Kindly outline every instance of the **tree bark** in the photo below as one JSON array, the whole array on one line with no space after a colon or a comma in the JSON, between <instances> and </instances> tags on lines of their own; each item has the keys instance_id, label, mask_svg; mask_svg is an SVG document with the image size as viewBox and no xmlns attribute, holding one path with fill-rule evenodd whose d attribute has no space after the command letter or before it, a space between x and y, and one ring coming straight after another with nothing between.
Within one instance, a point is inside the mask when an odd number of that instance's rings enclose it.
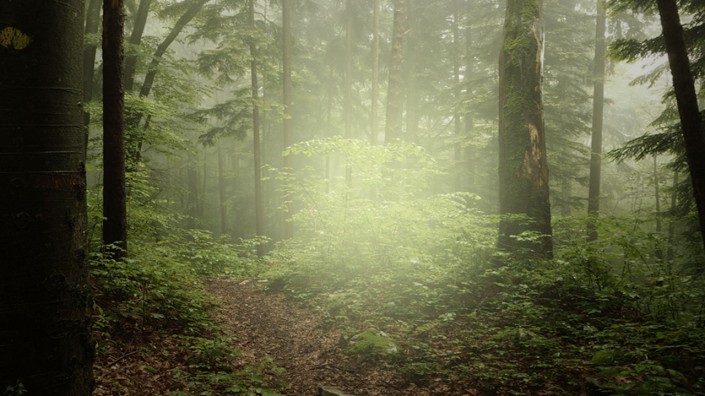
<instances>
[{"instance_id":1,"label":"tree bark","mask_svg":"<svg viewBox=\"0 0 705 396\"><path fill-rule=\"evenodd\" d=\"M103 116L104 120L103 139L103 166L104 170L103 185L103 242L114 259L120 259L126 256L127 250L127 230L125 176L125 132L124 109L123 68L124 5L122 0L105 0L103 10Z\"/></svg>"},{"instance_id":2,"label":"tree bark","mask_svg":"<svg viewBox=\"0 0 705 396\"><path fill-rule=\"evenodd\" d=\"M543 59L542 2L538 0L508 0L504 28L504 37L499 62L499 179L500 219L498 245L501 250L543 258L552 258L552 233L543 113L541 80ZM533 232L538 234L531 238L520 238L522 232Z\"/></svg>"},{"instance_id":3,"label":"tree bark","mask_svg":"<svg viewBox=\"0 0 705 396\"><path fill-rule=\"evenodd\" d=\"M401 137L402 118L403 109L402 80L402 67L404 56L404 52L405 40L407 32L407 0L394 0L394 9L393 32L391 55L389 67L385 135L385 143L391 143L397 140Z\"/></svg>"},{"instance_id":4,"label":"tree bark","mask_svg":"<svg viewBox=\"0 0 705 396\"><path fill-rule=\"evenodd\" d=\"M259 88L257 66L257 49L254 38L251 38L249 45L251 60L251 85L252 97L253 137L254 165L255 210L255 236L264 236L264 200L262 192L262 178L261 174L262 160L260 126L261 122L259 112ZM254 5L256 0L249 0L249 15L250 25L253 30L255 29L255 18ZM265 251L263 245L259 244L257 247L257 253L259 257L263 256Z\"/></svg>"},{"instance_id":5,"label":"tree bark","mask_svg":"<svg viewBox=\"0 0 705 396\"><path fill-rule=\"evenodd\" d=\"M135 17L133 30L132 30L129 42L133 46L139 46L142 38L148 17L150 7L152 0L141 0ZM133 90L135 71L136 73L137 57L136 53L126 57L124 69L125 87L125 92L130 92Z\"/></svg>"},{"instance_id":6,"label":"tree bark","mask_svg":"<svg viewBox=\"0 0 705 396\"><path fill-rule=\"evenodd\" d=\"M698 103L688 55L677 5L675 0L657 0L657 4L659 13L670 67L683 136L685 141L686 157L692 181L702 239L705 247L705 131L698 107Z\"/></svg>"},{"instance_id":7,"label":"tree bark","mask_svg":"<svg viewBox=\"0 0 705 396\"><path fill-rule=\"evenodd\" d=\"M291 0L282 0L282 24L283 46L283 79L283 103L284 109L282 151L291 145L292 127L292 74L292 45L291 18ZM290 220L290 213L284 213L283 222L284 239L290 239L293 235L293 224ZM290 165L288 156L282 156L283 167L287 169Z\"/></svg>"},{"instance_id":8,"label":"tree bark","mask_svg":"<svg viewBox=\"0 0 705 396\"><path fill-rule=\"evenodd\" d=\"M595 221L599 217L600 199L601 171L604 107L604 94L607 44L606 39L606 11L602 0L597 0L597 11L593 76L593 112L591 138L591 148L588 205L587 241L595 241L598 237Z\"/></svg>"},{"instance_id":9,"label":"tree bark","mask_svg":"<svg viewBox=\"0 0 705 396\"><path fill-rule=\"evenodd\" d=\"M0 2L0 111L0 187L0 313L0 393L8 387L23 384L28 395L87 396L93 391L92 366L94 351L90 333L90 316L91 298L86 257L86 196L82 84L83 18L84 2L80 0L26 0Z\"/></svg>"}]
</instances>

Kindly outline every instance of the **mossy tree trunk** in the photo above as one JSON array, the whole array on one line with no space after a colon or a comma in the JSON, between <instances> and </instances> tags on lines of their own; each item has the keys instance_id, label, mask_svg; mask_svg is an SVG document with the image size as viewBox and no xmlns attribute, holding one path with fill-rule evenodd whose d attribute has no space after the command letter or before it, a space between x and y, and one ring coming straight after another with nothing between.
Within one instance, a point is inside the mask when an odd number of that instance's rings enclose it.
<instances>
[{"instance_id":1,"label":"mossy tree trunk","mask_svg":"<svg viewBox=\"0 0 705 396\"><path fill-rule=\"evenodd\" d=\"M86 196L82 82L83 20L84 1L80 0L25 0L0 2L0 125L0 187L0 362L0 394L21 382L29 395L66 396L89 396L93 386L92 374L93 348L90 335L90 290L86 257Z\"/></svg>"},{"instance_id":2,"label":"mossy tree trunk","mask_svg":"<svg viewBox=\"0 0 705 396\"><path fill-rule=\"evenodd\" d=\"M543 59L542 0L507 0L504 36L499 63L499 191L500 216L498 247L503 251L527 254L541 258L552 258L552 235L551 220L542 97L542 67ZM534 234L521 236L525 231Z\"/></svg>"}]
</instances>

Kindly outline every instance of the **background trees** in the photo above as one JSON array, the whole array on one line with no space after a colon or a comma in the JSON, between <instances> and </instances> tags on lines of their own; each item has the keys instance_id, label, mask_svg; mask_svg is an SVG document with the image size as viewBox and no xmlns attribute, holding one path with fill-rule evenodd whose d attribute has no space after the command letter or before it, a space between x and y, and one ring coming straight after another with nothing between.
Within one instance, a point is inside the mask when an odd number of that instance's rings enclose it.
<instances>
[{"instance_id":1,"label":"background trees","mask_svg":"<svg viewBox=\"0 0 705 396\"><path fill-rule=\"evenodd\" d=\"M0 25L0 66L3 71L0 81L1 142L0 147L0 184L4 185L0 200L0 336L0 389L47 395L91 395L93 386L92 375L93 347L90 334L91 295L88 279L86 236L85 161L81 84L82 14L83 1L48 2L44 1L1 2L0 11L4 18Z\"/></svg>"}]
</instances>

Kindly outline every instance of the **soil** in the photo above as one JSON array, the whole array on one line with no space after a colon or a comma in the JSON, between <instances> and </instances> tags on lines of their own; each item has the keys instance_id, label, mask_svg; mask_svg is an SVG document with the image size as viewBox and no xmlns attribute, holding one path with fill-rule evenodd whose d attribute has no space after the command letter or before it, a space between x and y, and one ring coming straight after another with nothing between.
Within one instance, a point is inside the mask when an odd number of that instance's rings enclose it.
<instances>
[{"instance_id":1,"label":"soil","mask_svg":"<svg viewBox=\"0 0 705 396\"><path fill-rule=\"evenodd\" d=\"M348 396L385 396L474 395L478 393L466 384L452 383L446 378L436 378L417 385L404 378L394 367L383 361L346 354L342 335L326 322L319 313L279 294L267 293L254 280L238 281L218 278L209 280L204 286L216 298L215 320L221 323L233 349L241 353L235 369L248 365L273 365L286 370L277 370L276 379L282 383L273 389L285 395L298 396L313 396L319 394L319 387L334 388L343 392ZM96 388L94 396L166 395L169 390L183 386L185 378L174 373L188 373L189 360L184 350L188 348L180 338L154 334L129 345L106 343L97 347L104 349L95 363ZM273 382L271 375L267 383Z\"/></svg>"},{"instance_id":2,"label":"soil","mask_svg":"<svg viewBox=\"0 0 705 396\"><path fill-rule=\"evenodd\" d=\"M219 298L221 304L219 308L220 320L227 323L235 348L258 359L273 358L275 364L286 369L283 378L288 385L280 391L288 395L316 395L320 386L334 387L352 395L432 395L430 389L421 389L405 382L393 368L349 356L343 351L341 334L326 325L318 314L278 295L263 293L254 281L236 281L217 279L208 283L207 289Z\"/></svg>"}]
</instances>

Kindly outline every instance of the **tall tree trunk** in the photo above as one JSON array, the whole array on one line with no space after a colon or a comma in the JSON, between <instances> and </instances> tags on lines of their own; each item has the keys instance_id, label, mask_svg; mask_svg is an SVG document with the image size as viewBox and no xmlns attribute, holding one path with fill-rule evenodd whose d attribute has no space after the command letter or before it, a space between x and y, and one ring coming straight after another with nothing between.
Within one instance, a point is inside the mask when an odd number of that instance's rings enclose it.
<instances>
[{"instance_id":1,"label":"tall tree trunk","mask_svg":"<svg viewBox=\"0 0 705 396\"><path fill-rule=\"evenodd\" d=\"M469 101L473 98L473 90L471 84L471 76L474 72L473 53L474 49L472 37L472 30L469 22L465 26L466 31L465 38L465 72L463 81L465 88L465 99ZM467 145L464 154L467 175L466 182L466 186L469 191L475 190L475 176L476 170L474 149L472 145ZM470 105L465 108L464 121L465 137L469 142L472 138L474 126L473 114ZM471 2L466 2L466 15L470 16L475 5Z\"/></svg>"},{"instance_id":2,"label":"tall tree trunk","mask_svg":"<svg viewBox=\"0 0 705 396\"><path fill-rule=\"evenodd\" d=\"M84 46L83 59L83 70L84 74L83 85L83 93L84 103L91 101L93 97L93 90L95 66L95 61L97 49L97 44L87 44ZM89 0L88 8L86 13L84 35L99 33L101 19L100 15L102 0ZM87 127L89 120L89 114L85 113L85 124Z\"/></svg>"},{"instance_id":3,"label":"tall tree trunk","mask_svg":"<svg viewBox=\"0 0 705 396\"><path fill-rule=\"evenodd\" d=\"M65 395L88 396L93 392L92 365L94 351L90 333L90 314L91 299L86 258L86 194L83 115L82 110L82 42L84 2L80 0L26 0L0 2L0 111L0 183L3 187L0 196L0 361L0 392L21 382L29 395Z\"/></svg>"},{"instance_id":4,"label":"tall tree trunk","mask_svg":"<svg viewBox=\"0 0 705 396\"><path fill-rule=\"evenodd\" d=\"M402 79L402 66L404 58L404 44L407 32L407 0L394 0L394 10L393 31L391 57L389 66L388 87L386 115L385 138L385 143L390 143L395 141L401 137L402 118L403 108Z\"/></svg>"},{"instance_id":5,"label":"tall tree trunk","mask_svg":"<svg viewBox=\"0 0 705 396\"><path fill-rule=\"evenodd\" d=\"M249 45L251 60L251 83L252 97L253 137L254 165L255 208L255 232L256 236L264 236L264 200L262 192L262 178L261 174L262 160L260 128L259 101L259 88L257 68L257 50L254 37L250 39ZM253 30L255 29L255 0L249 0L249 15L250 25ZM256 247L258 256L264 255L264 246L260 244Z\"/></svg>"},{"instance_id":6,"label":"tall tree trunk","mask_svg":"<svg viewBox=\"0 0 705 396\"><path fill-rule=\"evenodd\" d=\"M373 145L377 143L378 135L378 127L379 123L378 119L379 99L379 63L380 43L379 26L380 0L373 0L372 42L372 52L371 56L372 62L371 102L370 115L370 141Z\"/></svg>"},{"instance_id":7,"label":"tall tree trunk","mask_svg":"<svg viewBox=\"0 0 705 396\"><path fill-rule=\"evenodd\" d=\"M418 89L416 81L417 77L417 53L413 49L413 44L417 42L418 38L416 31L416 16L414 0L408 0L407 8L408 12L407 23L409 33L406 42L407 63L406 68L406 134L408 142L418 143L418 129L419 117L418 112L419 100Z\"/></svg>"},{"instance_id":8,"label":"tall tree trunk","mask_svg":"<svg viewBox=\"0 0 705 396\"><path fill-rule=\"evenodd\" d=\"M353 14L352 7L352 0L346 0L345 5L345 10L344 27L345 25L344 63L343 104L344 137L349 139L355 137L352 128L352 44L353 40L352 33L352 18Z\"/></svg>"},{"instance_id":9,"label":"tall tree trunk","mask_svg":"<svg viewBox=\"0 0 705 396\"><path fill-rule=\"evenodd\" d=\"M454 0L452 30L454 51L453 52L453 94L455 101L453 116L454 134L456 141L454 145L454 149L455 191L461 191L463 183L462 177L463 169L462 163L463 161L463 152L461 144L462 131L462 122L460 110L461 96L462 91L461 88L460 66L461 58L460 28L461 8L462 3L458 0Z\"/></svg>"},{"instance_id":10,"label":"tall tree trunk","mask_svg":"<svg viewBox=\"0 0 705 396\"><path fill-rule=\"evenodd\" d=\"M103 188L103 245L115 247L108 250L115 259L119 259L125 256L127 252L127 230L126 207L125 172L125 133L124 110L123 69L123 46L124 12L122 0L105 0L103 11L103 111L104 115L103 150L103 165L104 169Z\"/></svg>"},{"instance_id":11,"label":"tall tree trunk","mask_svg":"<svg viewBox=\"0 0 705 396\"><path fill-rule=\"evenodd\" d=\"M604 112L604 95L606 60L606 11L602 0L597 0L597 9L594 62L593 69L593 110L589 183L587 241L595 241L598 237L595 221L599 215L600 201L601 168Z\"/></svg>"},{"instance_id":12,"label":"tall tree trunk","mask_svg":"<svg viewBox=\"0 0 705 396\"><path fill-rule=\"evenodd\" d=\"M283 0L282 5L282 24L283 46L283 104L284 108L283 131L282 149L285 149L291 145L292 127L292 83L291 79L292 73L292 45L291 16L291 0ZM284 213L283 222L284 239L290 239L293 235L293 224L290 220L290 212ZM289 157L285 156L282 158L283 168L289 168Z\"/></svg>"},{"instance_id":13,"label":"tall tree trunk","mask_svg":"<svg viewBox=\"0 0 705 396\"><path fill-rule=\"evenodd\" d=\"M129 42L132 46L139 46L143 35L149 13L149 11L152 0L141 0L135 17L134 23ZM137 54L132 54L126 57L124 69L125 87L125 92L130 92L133 90L134 78L136 70L137 60Z\"/></svg>"},{"instance_id":14,"label":"tall tree trunk","mask_svg":"<svg viewBox=\"0 0 705 396\"><path fill-rule=\"evenodd\" d=\"M504 25L504 37L499 62L499 195L500 216L498 247L503 251L524 253L543 258L552 258L552 233L543 113L541 80L543 40L542 21L542 0L508 0ZM536 238L522 238L517 236L527 231L537 233Z\"/></svg>"},{"instance_id":15,"label":"tall tree trunk","mask_svg":"<svg viewBox=\"0 0 705 396\"><path fill-rule=\"evenodd\" d=\"M657 0L664 39L669 61L677 104L685 145L687 161L692 181L702 239L705 246L705 131L698 107L698 103L689 61L687 49L685 43L677 5L675 0Z\"/></svg>"}]
</instances>

